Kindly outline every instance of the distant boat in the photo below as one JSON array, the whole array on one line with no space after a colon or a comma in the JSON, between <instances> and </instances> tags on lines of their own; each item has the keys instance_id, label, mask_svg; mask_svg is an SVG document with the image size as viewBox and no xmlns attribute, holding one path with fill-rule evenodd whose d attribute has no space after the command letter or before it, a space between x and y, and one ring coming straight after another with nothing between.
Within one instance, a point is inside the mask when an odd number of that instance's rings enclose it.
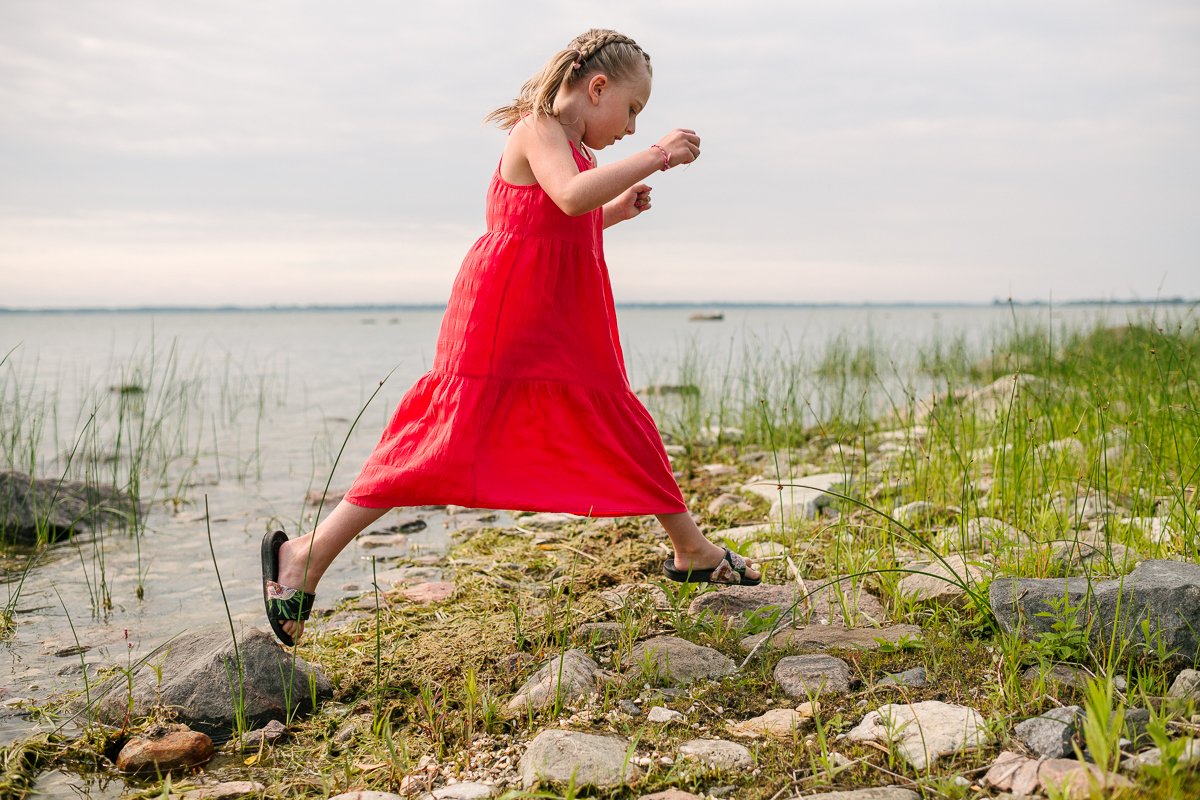
<instances>
[{"instance_id":1,"label":"distant boat","mask_svg":"<svg viewBox=\"0 0 1200 800\"><path fill-rule=\"evenodd\" d=\"M724 319L724 315L722 311L718 310L711 310L707 311L697 311L692 313L689 317L689 321L720 321Z\"/></svg>"}]
</instances>

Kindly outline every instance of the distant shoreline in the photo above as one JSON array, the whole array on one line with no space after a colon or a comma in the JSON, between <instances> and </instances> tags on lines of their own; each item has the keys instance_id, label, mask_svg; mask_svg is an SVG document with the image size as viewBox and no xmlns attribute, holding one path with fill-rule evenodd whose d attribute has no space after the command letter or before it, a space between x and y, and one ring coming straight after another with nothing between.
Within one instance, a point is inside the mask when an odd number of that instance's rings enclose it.
<instances>
[{"instance_id":1,"label":"distant shoreline","mask_svg":"<svg viewBox=\"0 0 1200 800\"><path fill-rule=\"evenodd\" d=\"M1200 304L1200 299L1174 297L1150 300L1138 299L1085 299L1061 301L1030 300L1024 301L994 299L990 302L837 302L813 303L733 302L726 301L706 302L633 302L617 303L616 308L637 309L707 309L796 308L825 309L855 308L989 308L1006 306L1023 307L1138 306L1183 306ZM254 306L223 305L215 306L134 306L50 307L20 308L0 306L0 315L41 314L164 313L241 313L288 312L383 312L445 309L446 303L424 303L420 304L359 304L327 305L309 304Z\"/></svg>"}]
</instances>

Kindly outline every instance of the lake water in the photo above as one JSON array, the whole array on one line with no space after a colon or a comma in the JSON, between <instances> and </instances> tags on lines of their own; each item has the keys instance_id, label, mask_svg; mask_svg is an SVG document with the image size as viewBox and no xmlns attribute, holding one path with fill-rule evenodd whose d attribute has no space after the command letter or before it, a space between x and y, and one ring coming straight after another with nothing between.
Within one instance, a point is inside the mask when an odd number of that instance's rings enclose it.
<instances>
[{"instance_id":1,"label":"lake water","mask_svg":"<svg viewBox=\"0 0 1200 800\"><path fill-rule=\"evenodd\" d=\"M113 387L135 384L149 388L143 398L162 428L145 433L151 459L167 462L141 490L148 507L144 537L112 534L57 545L45 552L24 581L12 635L0 645L0 745L24 734L34 726L19 711L18 697L36 701L58 691L82 688L80 658L72 649L78 636L88 665L127 664L183 630L224 620L224 610L210 552L204 505L207 498L213 546L234 619L263 627L258 546L262 533L277 526L294 533L311 525L315 508L304 499L309 492L324 485L344 440L346 449L332 478L333 488L348 486L402 393L430 366L442 311L438 309L391 310L56 313L0 314L0 356L13 350L0 369L0 431L12 429L16 414L42 423L38 467L47 478L61 475L76 441L99 453L121 451L115 419L121 396ZM694 379L696 371L679 365L701 361L701 373L726 374L747 357L769 365L789 358L814 363L837 342L873 343L894 374L902 375L918 350L958 339L980 355L1016 324L1086 325L1193 315L1195 307L1084 306L1050 309L1043 307L726 307L723 322L689 322L690 308L621 307L619 318L632 385ZM419 516L428 527L386 547L368 548L368 537L348 547L321 584L319 605L326 606L370 583L371 555L390 558L442 551L450 529L478 524L477 514L410 510L385 517L380 526ZM6 557L0 598L12 597L24 553ZM351 422L385 377L385 383L348 439ZM27 469L29 454L0 453L15 462ZM120 457L92 478L123 468ZM145 596L136 597L140 572Z\"/></svg>"}]
</instances>

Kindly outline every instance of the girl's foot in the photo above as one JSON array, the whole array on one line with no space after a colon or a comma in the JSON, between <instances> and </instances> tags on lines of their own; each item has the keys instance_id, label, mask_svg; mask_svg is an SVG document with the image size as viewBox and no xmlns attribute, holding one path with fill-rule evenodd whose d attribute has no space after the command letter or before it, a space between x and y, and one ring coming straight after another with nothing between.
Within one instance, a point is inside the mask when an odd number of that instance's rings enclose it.
<instances>
[{"instance_id":1,"label":"girl's foot","mask_svg":"<svg viewBox=\"0 0 1200 800\"><path fill-rule=\"evenodd\" d=\"M278 558L279 568L277 585L282 589L301 589L309 593L314 593L320 578L310 563L307 577L305 573L305 562L309 555L308 536L289 540L280 547ZM285 620L280 622L280 627L287 632L294 642L298 642L303 632L304 620Z\"/></svg>"},{"instance_id":2,"label":"girl's foot","mask_svg":"<svg viewBox=\"0 0 1200 800\"><path fill-rule=\"evenodd\" d=\"M685 573L717 570L726 560L726 550L705 539L704 545L694 551L682 551L677 547L674 556L674 567L677 572ZM744 581L757 583L761 578L761 572L750 566L749 562L745 562L744 570L737 570L743 577ZM730 563L731 568L737 568L737 563Z\"/></svg>"}]
</instances>

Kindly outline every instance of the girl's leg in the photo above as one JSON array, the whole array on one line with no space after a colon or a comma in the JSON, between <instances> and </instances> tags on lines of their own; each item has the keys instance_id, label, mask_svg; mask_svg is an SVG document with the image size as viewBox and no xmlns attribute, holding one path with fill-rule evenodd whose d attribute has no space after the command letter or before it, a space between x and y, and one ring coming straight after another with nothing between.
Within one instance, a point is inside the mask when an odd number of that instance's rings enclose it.
<instances>
[{"instance_id":1,"label":"girl's leg","mask_svg":"<svg viewBox=\"0 0 1200 800\"><path fill-rule=\"evenodd\" d=\"M287 542L280 549L278 582L283 586L313 592L323 575L334 559L355 536L386 513L390 508L366 508L342 500L312 533ZM303 629L303 622L297 627L295 621L285 621L281 626L297 641Z\"/></svg>"},{"instance_id":2,"label":"girl's leg","mask_svg":"<svg viewBox=\"0 0 1200 800\"><path fill-rule=\"evenodd\" d=\"M666 531L672 543L675 554L675 568L683 571L715 568L724 557L724 549L708 540L699 529L689 513L681 513L656 516ZM760 573L751 567L746 570L746 577L751 579L759 577Z\"/></svg>"}]
</instances>

